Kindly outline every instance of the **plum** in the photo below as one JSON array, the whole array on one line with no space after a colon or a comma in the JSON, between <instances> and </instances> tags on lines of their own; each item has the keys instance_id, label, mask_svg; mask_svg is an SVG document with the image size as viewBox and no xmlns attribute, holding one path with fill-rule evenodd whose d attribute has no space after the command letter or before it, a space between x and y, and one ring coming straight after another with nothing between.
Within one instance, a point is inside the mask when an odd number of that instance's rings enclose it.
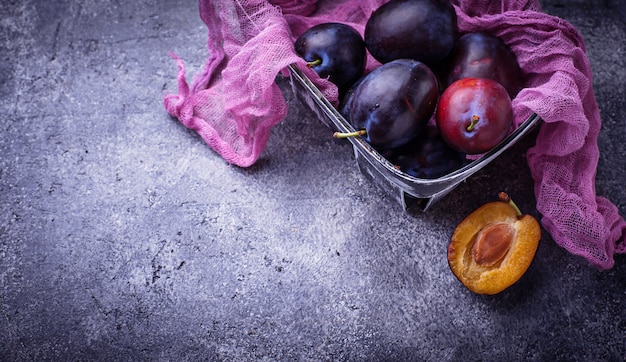
<instances>
[{"instance_id":1,"label":"plum","mask_svg":"<svg viewBox=\"0 0 626 362\"><path fill-rule=\"evenodd\" d=\"M438 178L446 175L455 170L460 168L466 163L465 159L465 155L456 151L447 145L441 137L435 125L428 124L424 132L415 140L403 147L395 151L386 157L402 171L409 175L419 178L428 179Z\"/></svg>"},{"instance_id":2,"label":"plum","mask_svg":"<svg viewBox=\"0 0 626 362\"><path fill-rule=\"evenodd\" d=\"M342 116L349 122L350 120L349 111L350 113L350 106L355 90L365 77L362 77L353 84L343 96L339 105L337 109Z\"/></svg>"},{"instance_id":3,"label":"plum","mask_svg":"<svg viewBox=\"0 0 626 362\"><path fill-rule=\"evenodd\" d=\"M448 58L449 62L447 68L445 80L447 86L451 84L455 81L464 78L488 78L497 81L506 88L511 98L514 98L522 87L523 83L522 73L515 54L497 37L493 35L485 33L476 32L462 35L458 40Z\"/></svg>"},{"instance_id":4,"label":"plum","mask_svg":"<svg viewBox=\"0 0 626 362\"><path fill-rule=\"evenodd\" d=\"M471 291L478 294L494 295L501 292L511 286L521 278L533 261L541 236L541 227L535 218L531 215L524 215L517 206L506 193L502 192L499 195L500 200L486 203L474 211L458 224L452 235L448 246L447 257L449 266L454 275Z\"/></svg>"},{"instance_id":5,"label":"plum","mask_svg":"<svg viewBox=\"0 0 626 362\"><path fill-rule=\"evenodd\" d=\"M372 56L383 64L392 60L405 58L417 60L432 66L446 57L451 51L458 36L457 20L455 10L448 0L392 0L378 7L371 15L366 24L364 32L364 40L367 48Z\"/></svg>"},{"instance_id":6,"label":"plum","mask_svg":"<svg viewBox=\"0 0 626 362\"><path fill-rule=\"evenodd\" d=\"M418 136L434 112L439 94L437 80L434 74L424 63L409 59L398 59L382 65L366 75L358 82L349 98L349 104L342 106L343 113L347 113L347 118L359 134L344 134L336 133L334 137L345 137L358 135L363 136L368 143L378 150L389 149L402 146Z\"/></svg>"},{"instance_id":7,"label":"plum","mask_svg":"<svg viewBox=\"0 0 626 362\"><path fill-rule=\"evenodd\" d=\"M463 78L451 84L441 95L436 111L436 124L445 142L458 151L468 154L478 154L486 152L493 148L506 137L512 125L513 117L511 100L505 88L499 83L493 80L484 78Z\"/></svg>"},{"instance_id":8,"label":"plum","mask_svg":"<svg viewBox=\"0 0 626 362\"><path fill-rule=\"evenodd\" d=\"M363 75L366 63L366 50L363 38L356 30L347 24L331 22L316 25L308 29L298 37L294 45L296 53L306 61L308 66L315 70L321 78L327 78L338 87L340 97Z\"/></svg>"}]
</instances>

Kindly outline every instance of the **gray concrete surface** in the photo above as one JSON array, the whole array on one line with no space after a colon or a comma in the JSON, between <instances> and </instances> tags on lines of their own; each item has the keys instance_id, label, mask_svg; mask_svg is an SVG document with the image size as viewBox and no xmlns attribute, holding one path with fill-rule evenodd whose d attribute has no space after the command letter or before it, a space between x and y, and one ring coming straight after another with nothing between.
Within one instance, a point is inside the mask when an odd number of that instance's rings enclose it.
<instances>
[{"instance_id":1,"label":"gray concrete surface","mask_svg":"<svg viewBox=\"0 0 626 362\"><path fill-rule=\"evenodd\" d=\"M358 173L349 143L338 141L290 93L285 79L278 79L289 103L289 116L272 131L270 142L258 164L246 170L229 165L208 148L199 137L168 116L160 103L163 89L175 90L176 66L167 53L172 50L185 60L192 75L201 67L205 56L205 29L197 14L196 1L25 1L3 1L0 7L0 110L2 114L0 152L0 361L76 360L269 360L564 361L623 361L626 357L626 257L618 255L614 269L600 272L556 245L549 235L544 235L532 266L517 284L495 297L477 296L465 289L450 272L445 257L447 241L456 224L468 213L503 189L515 197L521 208L537 216L531 180L523 154L533 140L522 142L452 192L427 212L405 212ZM594 86L604 121L599 140L601 155L597 176L597 194L611 199L626 216L625 164L626 116L624 63L626 39L624 1L543 0L544 10L572 22L584 35L594 73Z\"/></svg>"}]
</instances>

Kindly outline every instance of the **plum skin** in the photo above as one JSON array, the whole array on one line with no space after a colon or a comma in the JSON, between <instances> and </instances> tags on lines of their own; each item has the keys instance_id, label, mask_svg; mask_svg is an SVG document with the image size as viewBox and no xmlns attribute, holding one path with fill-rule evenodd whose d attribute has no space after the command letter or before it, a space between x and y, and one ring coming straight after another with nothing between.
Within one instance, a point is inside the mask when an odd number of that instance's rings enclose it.
<instances>
[{"instance_id":1,"label":"plum skin","mask_svg":"<svg viewBox=\"0 0 626 362\"><path fill-rule=\"evenodd\" d=\"M316 25L308 29L298 37L294 45L296 53L305 60L312 69L322 78L327 78L338 87L341 96L364 74L366 62L366 48L362 37L356 30L347 24L331 22Z\"/></svg>"},{"instance_id":2,"label":"plum skin","mask_svg":"<svg viewBox=\"0 0 626 362\"><path fill-rule=\"evenodd\" d=\"M493 148L505 138L509 132L513 121L512 103L507 91L501 84L493 80L484 78L463 78L451 84L441 95L436 111L436 123L444 141L457 151L468 154L478 154L486 152ZM470 127L474 117L475 121L474 126Z\"/></svg>"},{"instance_id":3,"label":"plum skin","mask_svg":"<svg viewBox=\"0 0 626 362\"><path fill-rule=\"evenodd\" d=\"M367 48L372 56L383 64L395 59L409 58L423 62L431 66L443 59L450 53L458 36L458 32L456 12L448 0L392 0L378 7L371 15L366 24L364 32L364 40Z\"/></svg>"},{"instance_id":4,"label":"plum skin","mask_svg":"<svg viewBox=\"0 0 626 362\"><path fill-rule=\"evenodd\" d=\"M419 137L402 148L394 150L387 158L402 171L411 176L424 179L435 179L446 175L464 166L465 162L465 155L454 150L446 144L441 137L437 128L434 124L428 124L425 129Z\"/></svg>"},{"instance_id":5,"label":"plum skin","mask_svg":"<svg viewBox=\"0 0 626 362\"><path fill-rule=\"evenodd\" d=\"M398 59L380 66L360 80L350 96L350 101L347 107L348 119L356 130L367 130L365 140L378 150L400 147L418 136L423 129L434 112L439 94L437 80L434 74L424 63L408 59Z\"/></svg>"},{"instance_id":6,"label":"plum skin","mask_svg":"<svg viewBox=\"0 0 626 362\"><path fill-rule=\"evenodd\" d=\"M498 37L485 33L476 32L463 34L458 40L448 58L449 61L446 78L446 87L455 81L464 78L487 78L495 80L502 84L508 91L511 98L515 97L518 92L522 88L523 82L522 72L515 55Z\"/></svg>"}]
</instances>

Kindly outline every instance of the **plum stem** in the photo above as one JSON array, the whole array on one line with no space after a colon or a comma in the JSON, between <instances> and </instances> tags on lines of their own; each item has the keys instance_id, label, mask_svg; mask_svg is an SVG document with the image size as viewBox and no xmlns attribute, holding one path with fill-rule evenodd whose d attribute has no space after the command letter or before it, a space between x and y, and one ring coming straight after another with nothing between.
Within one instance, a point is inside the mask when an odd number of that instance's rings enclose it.
<instances>
[{"instance_id":1,"label":"plum stem","mask_svg":"<svg viewBox=\"0 0 626 362\"><path fill-rule=\"evenodd\" d=\"M507 203L514 209L516 213L518 218L521 218L523 215L521 211L518 207L512 200L508 194L504 192L499 192L499 197L500 201Z\"/></svg>"},{"instance_id":2,"label":"plum stem","mask_svg":"<svg viewBox=\"0 0 626 362\"><path fill-rule=\"evenodd\" d=\"M314 61L308 62L306 64L308 68L313 68L313 67L321 64L322 62L322 60L320 59L315 59Z\"/></svg>"},{"instance_id":3,"label":"plum stem","mask_svg":"<svg viewBox=\"0 0 626 362\"><path fill-rule=\"evenodd\" d=\"M352 132L335 132L332 137L340 139L351 137L357 137L365 135L368 132L364 129L363 129Z\"/></svg>"},{"instance_id":4,"label":"plum stem","mask_svg":"<svg viewBox=\"0 0 626 362\"><path fill-rule=\"evenodd\" d=\"M467 131L472 131L475 127L476 123L480 120L480 116L476 115L473 115L471 119L471 121L467 128Z\"/></svg>"}]
</instances>

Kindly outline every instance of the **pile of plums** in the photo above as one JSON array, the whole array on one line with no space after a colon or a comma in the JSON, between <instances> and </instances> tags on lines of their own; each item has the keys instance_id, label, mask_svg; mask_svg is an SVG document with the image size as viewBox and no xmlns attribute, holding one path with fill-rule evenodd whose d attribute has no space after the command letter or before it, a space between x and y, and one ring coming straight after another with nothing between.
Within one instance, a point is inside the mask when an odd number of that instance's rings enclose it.
<instances>
[{"instance_id":1,"label":"pile of plums","mask_svg":"<svg viewBox=\"0 0 626 362\"><path fill-rule=\"evenodd\" d=\"M373 147L404 172L418 178L436 178L441 177L465 165L466 155L485 153L501 142L512 128L512 111L511 100L522 87L522 74L514 53L496 36L486 33L459 33L455 11L449 0L391 0L375 10L367 21L363 36L350 26L340 23L323 23L312 27L299 36L295 43L295 50L320 77L327 78L338 87L340 99L339 111L357 131L349 134L336 134L336 137L363 137ZM365 67L368 53L382 64L367 74Z\"/></svg>"}]
</instances>

